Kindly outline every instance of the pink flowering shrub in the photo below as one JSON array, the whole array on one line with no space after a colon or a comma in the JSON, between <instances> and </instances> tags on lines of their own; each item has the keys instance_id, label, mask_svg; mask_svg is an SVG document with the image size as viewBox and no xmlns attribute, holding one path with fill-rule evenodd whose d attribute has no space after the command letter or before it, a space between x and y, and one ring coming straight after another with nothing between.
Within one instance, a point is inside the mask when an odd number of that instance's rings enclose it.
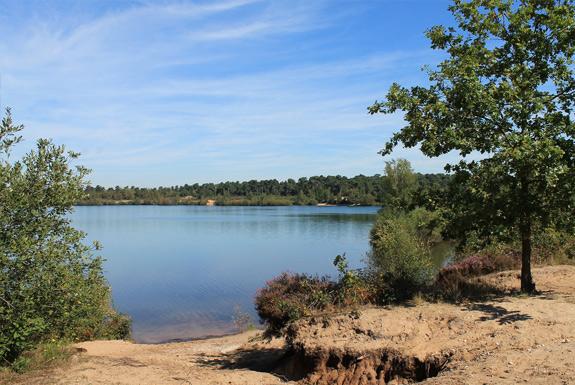
<instances>
[{"instance_id":1,"label":"pink flowering shrub","mask_svg":"<svg viewBox=\"0 0 575 385\"><path fill-rule=\"evenodd\" d=\"M273 335L279 334L282 328L290 322L311 314L316 311L325 309L335 303L337 295L337 283L330 280L326 277L321 277L285 272L273 279L268 281L264 287L258 290L255 300L256 309L261 320L267 327L267 332Z\"/></svg>"}]
</instances>

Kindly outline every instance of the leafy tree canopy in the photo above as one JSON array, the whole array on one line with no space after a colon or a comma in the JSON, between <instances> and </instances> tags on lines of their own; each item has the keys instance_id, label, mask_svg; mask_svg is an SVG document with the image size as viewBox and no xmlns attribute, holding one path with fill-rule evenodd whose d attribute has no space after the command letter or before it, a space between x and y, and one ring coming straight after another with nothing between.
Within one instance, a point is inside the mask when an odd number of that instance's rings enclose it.
<instances>
[{"instance_id":1,"label":"leafy tree canopy","mask_svg":"<svg viewBox=\"0 0 575 385\"><path fill-rule=\"evenodd\" d=\"M413 201L413 197L418 187L418 177L414 172L409 161L402 159L395 160L386 161L385 170L385 178L383 179L384 187L384 201L386 207L405 208L409 206Z\"/></svg>"},{"instance_id":2,"label":"leafy tree canopy","mask_svg":"<svg viewBox=\"0 0 575 385\"><path fill-rule=\"evenodd\" d=\"M60 338L76 340L100 337L125 337L129 332L129 322L114 311L111 306L110 289L102 274L102 260L92 256L92 249L82 242L85 234L72 228L66 215L72 210L74 203L84 195L85 180L88 170L82 167L71 167L70 163L77 155L44 139L39 140L35 150L31 151L20 160L13 161L10 157L11 149L21 141L20 132L24 126L14 126L9 109L0 126L0 365L12 362L21 353L50 338Z\"/></svg>"},{"instance_id":3,"label":"leafy tree canopy","mask_svg":"<svg viewBox=\"0 0 575 385\"><path fill-rule=\"evenodd\" d=\"M488 234L517 229L522 241L522 269L521 286L523 291L535 291L530 269L532 231L536 225L565 224L558 221L572 218L574 203L575 160L574 125L575 82L574 69L575 41L575 4L570 0L455 0L449 8L457 23L456 27L435 26L426 32L433 49L446 51L447 57L434 69L428 68L429 85L406 88L396 84L392 85L384 101L375 103L368 109L371 114L404 111L407 125L394 135L381 152L387 156L398 143L410 147L419 146L422 152L432 158L457 150L463 159L457 164L448 164L445 169L455 174L453 189L448 199L453 212L453 227L461 234L471 230ZM467 156L476 152L482 154L481 160L471 160Z\"/></svg>"}]
</instances>

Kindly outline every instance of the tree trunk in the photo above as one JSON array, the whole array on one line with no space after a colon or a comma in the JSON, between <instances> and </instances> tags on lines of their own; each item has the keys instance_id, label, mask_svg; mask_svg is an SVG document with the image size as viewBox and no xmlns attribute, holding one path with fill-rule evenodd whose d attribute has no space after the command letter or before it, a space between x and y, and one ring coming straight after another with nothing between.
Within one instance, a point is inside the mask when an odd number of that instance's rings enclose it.
<instances>
[{"instance_id":1,"label":"tree trunk","mask_svg":"<svg viewBox=\"0 0 575 385\"><path fill-rule=\"evenodd\" d=\"M535 290L535 284L532 279L531 268L531 220L528 214L524 213L522 216L520 228L522 245L522 255L521 278L521 291L525 293L533 293Z\"/></svg>"},{"instance_id":2,"label":"tree trunk","mask_svg":"<svg viewBox=\"0 0 575 385\"><path fill-rule=\"evenodd\" d=\"M522 247L521 285L521 291L525 293L533 293L535 290L535 284L532 279L531 268L532 240L532 220L530 207L529 180L529 172L525 169L520 175L521 188L520 193L521 204L520 223L520 232Z\"/></svg>"}]
</instances>

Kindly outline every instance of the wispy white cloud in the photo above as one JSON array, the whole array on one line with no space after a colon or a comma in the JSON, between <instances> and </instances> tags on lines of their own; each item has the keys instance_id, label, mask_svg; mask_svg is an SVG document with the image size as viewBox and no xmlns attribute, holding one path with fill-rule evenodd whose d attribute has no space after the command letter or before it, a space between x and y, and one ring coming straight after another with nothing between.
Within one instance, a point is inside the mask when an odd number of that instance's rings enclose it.
<instances>
[{"instance_id":1,"label":"wispy white cloud","mask_svg":"<svg viewBox=\"0 0 575 385\"><path fill-rule=\"evenodd\" d=\"M417 70L418 64L433 59L429 51L419 49L367 52L359 56L332 55L333 48L325 47L325 57L302 47L299 38L319 39L315 45L321 47L320 31L329 30L346 16L345 10L333 14L328 12L329 3L300 1L270 2L245 0L199 3L145 3L97 13L90 18L65 18L66 22L53 18L10 26L11 38L0 40L0 69L3 79L3 101L13 106L16 117L29 127L27 135L33 137L51 137L83 152L85 164L94 169L93 181L105 184L173 184L194 181L294 176L319 173L364 174L380 171L382 163L377 151L393 130L401 126L401 116L373 117L366 114L366 106L381 96L391 81L404 78L406 68Z\"/></svg>"}]
</instances>

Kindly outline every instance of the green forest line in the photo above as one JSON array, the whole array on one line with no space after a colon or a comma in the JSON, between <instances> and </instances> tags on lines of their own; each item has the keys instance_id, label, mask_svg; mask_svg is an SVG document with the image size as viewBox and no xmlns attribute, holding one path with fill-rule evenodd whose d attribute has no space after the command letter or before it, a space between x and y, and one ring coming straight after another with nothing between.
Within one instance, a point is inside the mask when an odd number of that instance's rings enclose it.
<instances>
[{"instance_id":1,"label":"green forest line","mask_svg":"<svg viewBox=\"0 0 575 385\"><path fill-rule=\"evenodd\" d=\"M359 175L354 177L336 176L315 176L308 178L290 179L279 181L275 179L196 184L186 184L179 186L148 188L120 186L106 188L98 185L85 187L85 197L79 201L77 205L202 205L213 204L218 205L261 206L315 205L319 204L377 206L383 204L393 188L381 174L370 176ZM450 176L444 174L417 174L418 196L423 197L436 190L446 188Z\"/></svg>"}]
</instances>

